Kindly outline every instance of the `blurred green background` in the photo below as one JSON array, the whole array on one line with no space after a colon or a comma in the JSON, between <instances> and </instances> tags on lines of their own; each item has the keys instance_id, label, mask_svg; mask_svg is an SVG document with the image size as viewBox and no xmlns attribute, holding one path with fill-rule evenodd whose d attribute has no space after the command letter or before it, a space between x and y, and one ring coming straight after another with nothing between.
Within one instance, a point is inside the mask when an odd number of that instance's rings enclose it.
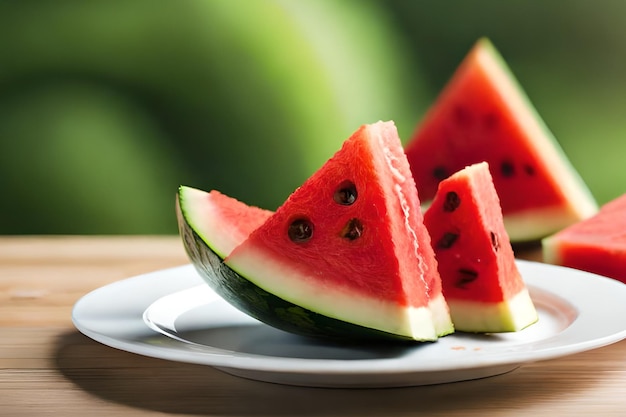
<instances>
[{"instance_id":1,"label":"blurred green background","mask_svg":"<svg viewBox=\"0 0 626 417\"><path fill-rule=\"evenodd\" d=\"M501 53L600 204L626 192L626 140L626 2L619 0L466 1L356 0L19 0L0 0L0 234L63 234L176 233L174 199L178 184L223 191L248 203L274 209L363 123L393 119L405 142L453 71L479 37L488 35Z\"/></svg>"}]
</instances>

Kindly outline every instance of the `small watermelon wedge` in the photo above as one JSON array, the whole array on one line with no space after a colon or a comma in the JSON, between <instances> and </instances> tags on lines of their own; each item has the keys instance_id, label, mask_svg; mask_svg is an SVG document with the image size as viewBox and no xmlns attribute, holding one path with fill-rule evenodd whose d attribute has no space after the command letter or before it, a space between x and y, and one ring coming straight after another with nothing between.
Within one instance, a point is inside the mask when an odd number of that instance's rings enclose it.
<instances>
[{"instance_id":1,"label":"small watermelon wedge","mask_svg":"<svg viewBox=\"0 0 626 417\"><path fill-rule=\"evenodd\" d=\"M570 226L542 240L544 262L573 268L609 277L626 283L626 193L603 205L598 213L590 218Z\"/></svg>"},{"instance_id":2,"label":"small watermelon wedge","mask_svg":"<svg viewBox=\"0 0 626 417\"><path fill-rule=\"evenodd\" d=\"M198 271L219 294L241 310L272 326L301 335L352 339L373 338L432 341L454 330L443 294L435 257L420 209L420 204L407 160L393 121L361 126L344 144L342 148L290 196L281 207L258 226L256 219L236 231L236 240L244 239L230 251L233 242L224 237L235 228L223 209L200 207L225 201L202 195L207 193L185 187L179 190L178 206L179 224L185 247ZM209 220L206 213L221 213L217 219Z\"/></svg>"},{"instance_id":3,"label":"small watermelon wedge","mask_svg":"<svg viewBox=\"0 0 626 417\"><path fill-rule=\"evenodd\" d=\"M589 190L557 142L536 111L499 53L487 38L478 41L460 65L407 143L405 149L422 202L427 204L434 198L439 182L453 173L471 164L487 161L500 199L506 229L512 242L535 241L592 215L597 211L597 205Z\"/></svg>"},{"instance_id":4,"label":"small watermelon wedge","mask_svg":"<svg viewBox=\"0 0 626 417\"><path fill-rule=\"evenodd\" d=\"M251 232L263 224L273 213L272 211L248 205L236 199L223 194L216 190L208 192L189 187L180 186L177 201L177 211L182 211L179 220L186 219L194 219L194 230L200 238L208 244L213 252L221 258L226 257L237 246L247 238ZM227 233L223 233L226 228Z\"/></svg>"},{"instance_id":5,"label":"small watermelon wedge","mask_svg":"<svg viewBox=\"0 0 626 417\"><path fill-rule=\"evenodd\" d=\"M432 204L424 214L424 222L431 236L445 295L456 331L489 333L518 331L536 322L538 318L535 307L515 262L513 250L504 225L498 197L487 162L482 162L462 169L441 182Z\"/></svg>"}]
</instances>

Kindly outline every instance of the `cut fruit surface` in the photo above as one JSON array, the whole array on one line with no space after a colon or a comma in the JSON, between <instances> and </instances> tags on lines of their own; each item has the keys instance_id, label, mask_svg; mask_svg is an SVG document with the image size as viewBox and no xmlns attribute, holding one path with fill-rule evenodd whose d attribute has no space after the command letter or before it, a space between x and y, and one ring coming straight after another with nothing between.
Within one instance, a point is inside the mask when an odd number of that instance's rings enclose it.
<instances>
[{"instance_id":1,"label":"cut fruit surface","mask_svg":"<svg viewBox=\"0 0 626 417\"><path fill-rule=\"evenodd\" d=\"M510 241L504 226L498 198L487 163L483 162L466 167L441 182L432 204L424 215L424 222L431 236L443 285L443 290L450 309L455 330L469 332L498 332L517 331L537 321L537 313L516 264Z\"/></svg>"},{"instance_id":2,"label":"cut fruit surface","mask_svg":"<svg viewBox=\"0 0 626 417\"><path fill-rule=\"evenodd\" d=\"M225 259L226 265L261 288L296 305L332 318L417 340L436 340L438 336L452 332L448 309L441 292L441 284L428 234L423 224L419 201L409 167L393 122L379 122L371 125L364 125L345 141L341 149L288 198L267 221Z\"/></svg>"},{"instance_id":3,"label":"cut fruit surface","mask_svg":"<svg viewBox=\"0 0 626 417\"><path fill-rule=\"evenodd\" d=\"M304 335L356 339L365 338L431 341L454 331L445 300L435 258L423 220L415 185L394 124L390 122L380 122L359 128L332 158L295 191L275 213L247 205L215 191L208 193L188 187L179 187L177 210L180 232L188 254L201 275L217 293L239 309L268 324L287 331Z\"/></svg>"},{"instance_id":4,"label":"cut fruit surface","mask_svg":"<svg viewBox=\"0 0 626 417\"><path fill-rule=\"evenodd\" d=\"M605 204L595 216L580 222L542 240L543 254L545 262L573 268L613 278L626 283L626 194Z\"/></svg>"},{"instance_id":5,"label":"cut fruit surface","mask_svg":"<svg viewBox=\"0 0 626 417\"><path fill-rule=\"evenodd\" d=\"M406 152L422 202L428 202L434 198L439 182L465 166L484 161L489 163L494 184L499 196L506 229L512 242L536 240L593 215L597 210L595 200L553 136L536 111L506 64L489 40L481 39L467 55L407 143Z\"/></svg>"},{"instance_id":6,"label":"cut fruit surface","mask_svg":"<svg viewBox=\"0 0 626 417\"><path fill-rule=\"evenodd\" d=\"M301 335L342 339L408 339L404 337L367 328L327 317L284 300L260 288L225 265L221 253L228 253L247 238L252 231L265 221L272 212L253 207L215 191L207 192L183 186L179 190L176 208L180 232L185 248L193 264L202 277L217 293L234 306L253 317L280 329Z\"/></svg>"}]
</instances>

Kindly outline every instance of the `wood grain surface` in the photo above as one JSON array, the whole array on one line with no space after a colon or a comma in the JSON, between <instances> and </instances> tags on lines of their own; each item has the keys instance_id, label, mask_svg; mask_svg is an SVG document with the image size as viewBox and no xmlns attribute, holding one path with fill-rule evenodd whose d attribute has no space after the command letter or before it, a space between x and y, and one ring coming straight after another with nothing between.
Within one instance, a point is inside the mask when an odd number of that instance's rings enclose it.
<instances>
[{"instance_id":1,"label":"wood grain surface","mask_svg":"<svg viewBox=\"0 0 626 417\"><path fill-rule=\"evenodd\" d=\"M174 415L241 416L548 416L626 416L626 341L561 359L525 365L507 374L480 380L432 386L392 389L326 389L285 386L237 378L209 367L168 361L140 356L104 346L82 335L71 324L72 305L83 295L103 285L139 274L188 263L178 237L166 237L0 237L0 416L151 416ZM523 257L537 257L535 249L519 254Z\"/></svg>"}]
</instances>

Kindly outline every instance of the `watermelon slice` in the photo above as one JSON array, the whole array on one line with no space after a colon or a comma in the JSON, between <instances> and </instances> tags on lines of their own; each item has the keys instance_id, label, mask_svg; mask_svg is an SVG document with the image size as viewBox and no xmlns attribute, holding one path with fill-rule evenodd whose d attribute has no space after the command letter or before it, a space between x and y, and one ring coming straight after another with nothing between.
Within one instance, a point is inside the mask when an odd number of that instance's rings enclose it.
<instances>
[{"instance_id":1,"label":"watermelon slice","mask_svg":"<svg viewBox=\"0 0 626 417\"><path fill-rule=\"evenodd\" d=\"M468 332L499 332L518 331L537 321L538 315L515 262L514 255L504 224L498 198L487 162L482 162L462 169L440 183L434 201L424 215L424 221L432 239L445 294L456 330Z\"/></svg>"},{"instance_id":2,"label":"watermelon slice","mask_svg":"<svg viewBox=\"0 0 626 417\"><path fill-rule=\"evenodd\" d=\"M422 202L427 203L434 198L439 182L465 166L484 161L488 162L500 200L506 228L512 242L537 240L594 214L598 209L590 192L563 152L555 139L535 110L501 57L488 39L481 39L468 54L410 139L405 149Z\"/></svg>"},{"instance_id":3,"label":"watermelon slice","mask_svg":"<svg viewBox=\"0 0 626 417\"><path fill-rule=\"evenodd\" d=\"M570 226L559 232L542 240L544 262L578 269L612 278L626 283L626 194L625 194L605 204L595 216Z\"/></svg>"},{"instance_id":4,"label":"watermelon slice","mask_svg":"<svg viewBox=\"0 0 626 417\"><path fill-rule=\"evenodd\" d=\"M272 215L272 211L248 205L238 200L213 190L208 193L194 188L180 186L177 202L177 209L182 211L182 219L193 219L194 229L198 236L210 246L211 250L221 258L226 257L237 246L247 238L251 232L257 228ZM228 233L223 233L226 227Z\"/></svg>"},{"instance_id":5,"label":"watermelon slice","mask_svg":"<svg viewBox=\"0 0 626 417\"><path fill-rule=\"evenodd\" d=\"M197 268L211 286L226 299L245 312L273 326L292 332L311 336L396 338L429 341L453 331L428 233L425 227L413 179L394 124L389 121L362 126L346 141L341 149L289 197L287 201L259 227L254 221L237 231L235 240L245 239L231 251L233 241L223 237L234 229L222 208L189 207L220 203L217 199L204 197L195 190L182 187L179 196L179 223L186 249ZM220 213L217 219L210 220L208 213ZM222 263L223 253L230 253Z\"/></svg>"},{"instance_id":6,"label":"watermelon slice","mask_svg":"<svg viewBox=\"0 0 626 417\"><path fill-rule=\"evenodd\" d=\"M290 332L307 336L320 336L347 339L404 339L397 336L333 319L303 308L279 298L263 290L233 271L223 263L223 254L228 253L247 238L251 232L262 224L270 212L259 209L224 195L214 190L209 193L181 185L176 205L180 231L185 248L196 268L209 285L228 302L254 317L273 326Z\"/></svg>"}]
</instances>

